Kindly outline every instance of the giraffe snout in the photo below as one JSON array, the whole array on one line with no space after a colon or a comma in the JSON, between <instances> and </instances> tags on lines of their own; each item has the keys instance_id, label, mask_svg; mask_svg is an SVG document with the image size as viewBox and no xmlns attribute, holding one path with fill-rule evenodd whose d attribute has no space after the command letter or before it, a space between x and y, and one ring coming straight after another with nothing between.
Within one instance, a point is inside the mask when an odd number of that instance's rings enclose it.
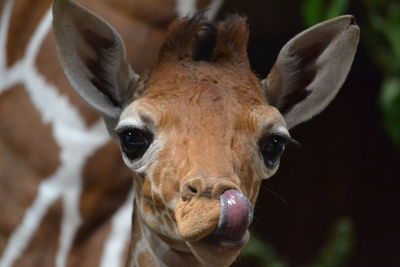
<instances>
[{"instance_id":1,"label":"giraffe snout","mask_svg":"<svg viewBox=\"0 0 400 267\"><path fill-rule=\"evenodd\" d=\"M179 233L183 239L194 242L204 238L214 232L217 228L220 220L221 210L221 202L224 198L222 197L225 192L234 191L238 191L238 186L227 178L220 177L216 178L208 178L196 177L190 179L183 183L180 189L181 201L177 202L175 214Z\"/></svg>"},{"instance_id":2,"label":"giraffe snout","mask_svg":"<svg viewBox=\"0 0 400 267\"><path fill-rule=\"evenodd\" d=\"M194 197L198 198L202 197L203 198L207 198L217 200L219 200L221 196L225 191L233 189L238 190L238 186L230 181L219 181L221 180L214 181L210 179L200 178L193 178L183 184L180 191L181 197L183 201L190 201Z\"/></svg>"}]
</instances>

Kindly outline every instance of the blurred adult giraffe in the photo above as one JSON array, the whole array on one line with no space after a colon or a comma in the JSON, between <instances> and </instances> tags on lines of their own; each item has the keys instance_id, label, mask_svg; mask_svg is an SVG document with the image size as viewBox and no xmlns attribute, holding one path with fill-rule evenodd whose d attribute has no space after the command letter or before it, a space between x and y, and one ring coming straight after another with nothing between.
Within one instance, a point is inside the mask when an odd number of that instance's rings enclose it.
<instances>
[{"instance_id":1,"label":"blurred adult giraffe","mask_svg":"<svg viewBox=\"0 0 400 267\"><path fill-rule=\"evenodd\" d=\"M251 72L247 56L248 29L245 19L239 16L231 16L219 23L210 22L201 11L192 17L178 20L171 24L159 53L157 63L150 71L141 77L134 72L126 59L125 47L118 33L102 19L71 0L56 0L53 11L54 17L53 25L59 57L65 73L78 94L102 115L110 134L120 146L125 164L132 170L135 195L132 234L127 266L230 266L248 241L248 228L252 220L253 210L261 181L275 174L286 144L292 141L288 129L311 118L323 110L335 96L345 79L352 63L359 37L359 29L352 16L342 16L319 24L297 35L283 47L268 77L261 81Z\"/></svg>"},{"instance_id":2,"label":"blurred adult giraffe","mask_svg":"<svg viewBox=\"0 0 400 267\"><path fill-rule=\"evenodd\" d=\"M51 30L51 0L36 1L30 0L1 0L0 5L0 203L0 267L17 266L121 266L125 261L130 229L131 207L131 177L122 165L118 148L111 144L99 116L89 108L73 93L59 66L55 51L54 39ZM105 0L97 1L81 0L83 4L100 14L115 25L123 36L131 45L127 51L131 63L139 73L155 62L167 25L177 16L181 16L199 9L211 7L214 15L222 1L178 1L171 0L139 1Z\"/></svg>"}]
</instances>

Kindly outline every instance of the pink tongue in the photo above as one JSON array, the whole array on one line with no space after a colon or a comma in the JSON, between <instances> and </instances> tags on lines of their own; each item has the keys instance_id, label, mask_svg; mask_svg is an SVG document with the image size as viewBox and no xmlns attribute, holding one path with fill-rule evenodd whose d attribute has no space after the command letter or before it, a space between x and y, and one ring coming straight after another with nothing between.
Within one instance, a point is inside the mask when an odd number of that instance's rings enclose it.
<instances>
[{"instance_id":1,"label":"pink tongue","mask_svg":"<svg viewBox=\"0 0 400 267\"><path fill-rule=\"evenodd\" d=\"M252 221L253 217L253 213L251 204L247 197L243 195L240 191L236 190L227 190L222 194L220 198L221 208L221 214L216 232L213 234L230 240L237 241L242 239Z\"/></svg>"}]
</instances>

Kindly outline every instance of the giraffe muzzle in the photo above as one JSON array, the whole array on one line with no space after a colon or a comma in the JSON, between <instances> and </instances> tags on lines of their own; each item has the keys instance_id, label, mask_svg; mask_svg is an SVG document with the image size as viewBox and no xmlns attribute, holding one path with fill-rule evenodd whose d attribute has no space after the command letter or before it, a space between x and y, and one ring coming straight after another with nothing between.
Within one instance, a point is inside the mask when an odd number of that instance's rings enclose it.
<instances>
[{"instance_id":1,"label":"giraffe muzzle","mask_svg":"<svg viewBox=\"0 0 400 267\"><path fill-rule=\"evenodd\" d=\"M240 191L231 189L226 191L221 195L220 200L220 216L217 228L212 235L215 237L224 239L229 242L230 241L234 242L243 240L246 235L248 227L249 227L253 219L253 209L251 204L248 198L242 193Z\"/></svg>"}]
</instances>

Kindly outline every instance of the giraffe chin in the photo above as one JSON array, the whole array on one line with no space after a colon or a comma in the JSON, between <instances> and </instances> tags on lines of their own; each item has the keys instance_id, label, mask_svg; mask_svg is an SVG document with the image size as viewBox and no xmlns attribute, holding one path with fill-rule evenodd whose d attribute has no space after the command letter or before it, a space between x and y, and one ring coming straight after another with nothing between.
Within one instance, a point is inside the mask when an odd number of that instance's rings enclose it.
<instances>
[{"instance_id":1,"label":"giraffe chin","mask_svg":"<svg viewBox=\"0 0 400 267\"><path fill-rule=\"evenodd\" d=\"M249 239L249 233L250 232L246 231L243 237L239 240L232 240L228 239L212 234L196 242L186 242L187 246L188 246L195 257L205 266L216 266L220 267L225 266L229 266L235 261L238 256L240 252L245 246Z\"/></svg>"},{"instance_id":2,"label":"giraffe chin","mask_svg":"<svg viewBox=\"0 0 400 267\"><path fill-rule=\"evenodd\" d=\"M235 250L242 249L247 243L249 239L249 232L246 230L244 234L240 239L236 240L229 239L215 234L212 234L204 239L204 241L210 245L211 247L220 248L224 250Z\"/></svg>"},{"instance_id":3,"label":"giraffe chin","mask_svg":"<svg viewBox=\"0 0 400 267\"><path fill-rule=\"evenodd\" d=\"M237 190L228 190L223 193L218 201L202 199L202 202L197 202L199 206L197 212L190 214L197 214L196 219L201 220L193 224L197 226L202 225L201 221L205 220L209 223L214 222L208 226L215 225L207 229L203 227L202 235L196 235L197 238L186 240L186 244L197 259L205 266L228 266L232 264L249 240L249 234L248 229L253 217L253 209L251 204L247 197ZM215 208L216 203L218 208L215 213L210 213L211 209L207 205L207 203ZM217 222L215 224L215 215L219 214ZM209 212L203 214L207 218L202 216L202 210ZM191 228L191 233L194 233L195 228Z\"/></svg>"}]
</instances>

